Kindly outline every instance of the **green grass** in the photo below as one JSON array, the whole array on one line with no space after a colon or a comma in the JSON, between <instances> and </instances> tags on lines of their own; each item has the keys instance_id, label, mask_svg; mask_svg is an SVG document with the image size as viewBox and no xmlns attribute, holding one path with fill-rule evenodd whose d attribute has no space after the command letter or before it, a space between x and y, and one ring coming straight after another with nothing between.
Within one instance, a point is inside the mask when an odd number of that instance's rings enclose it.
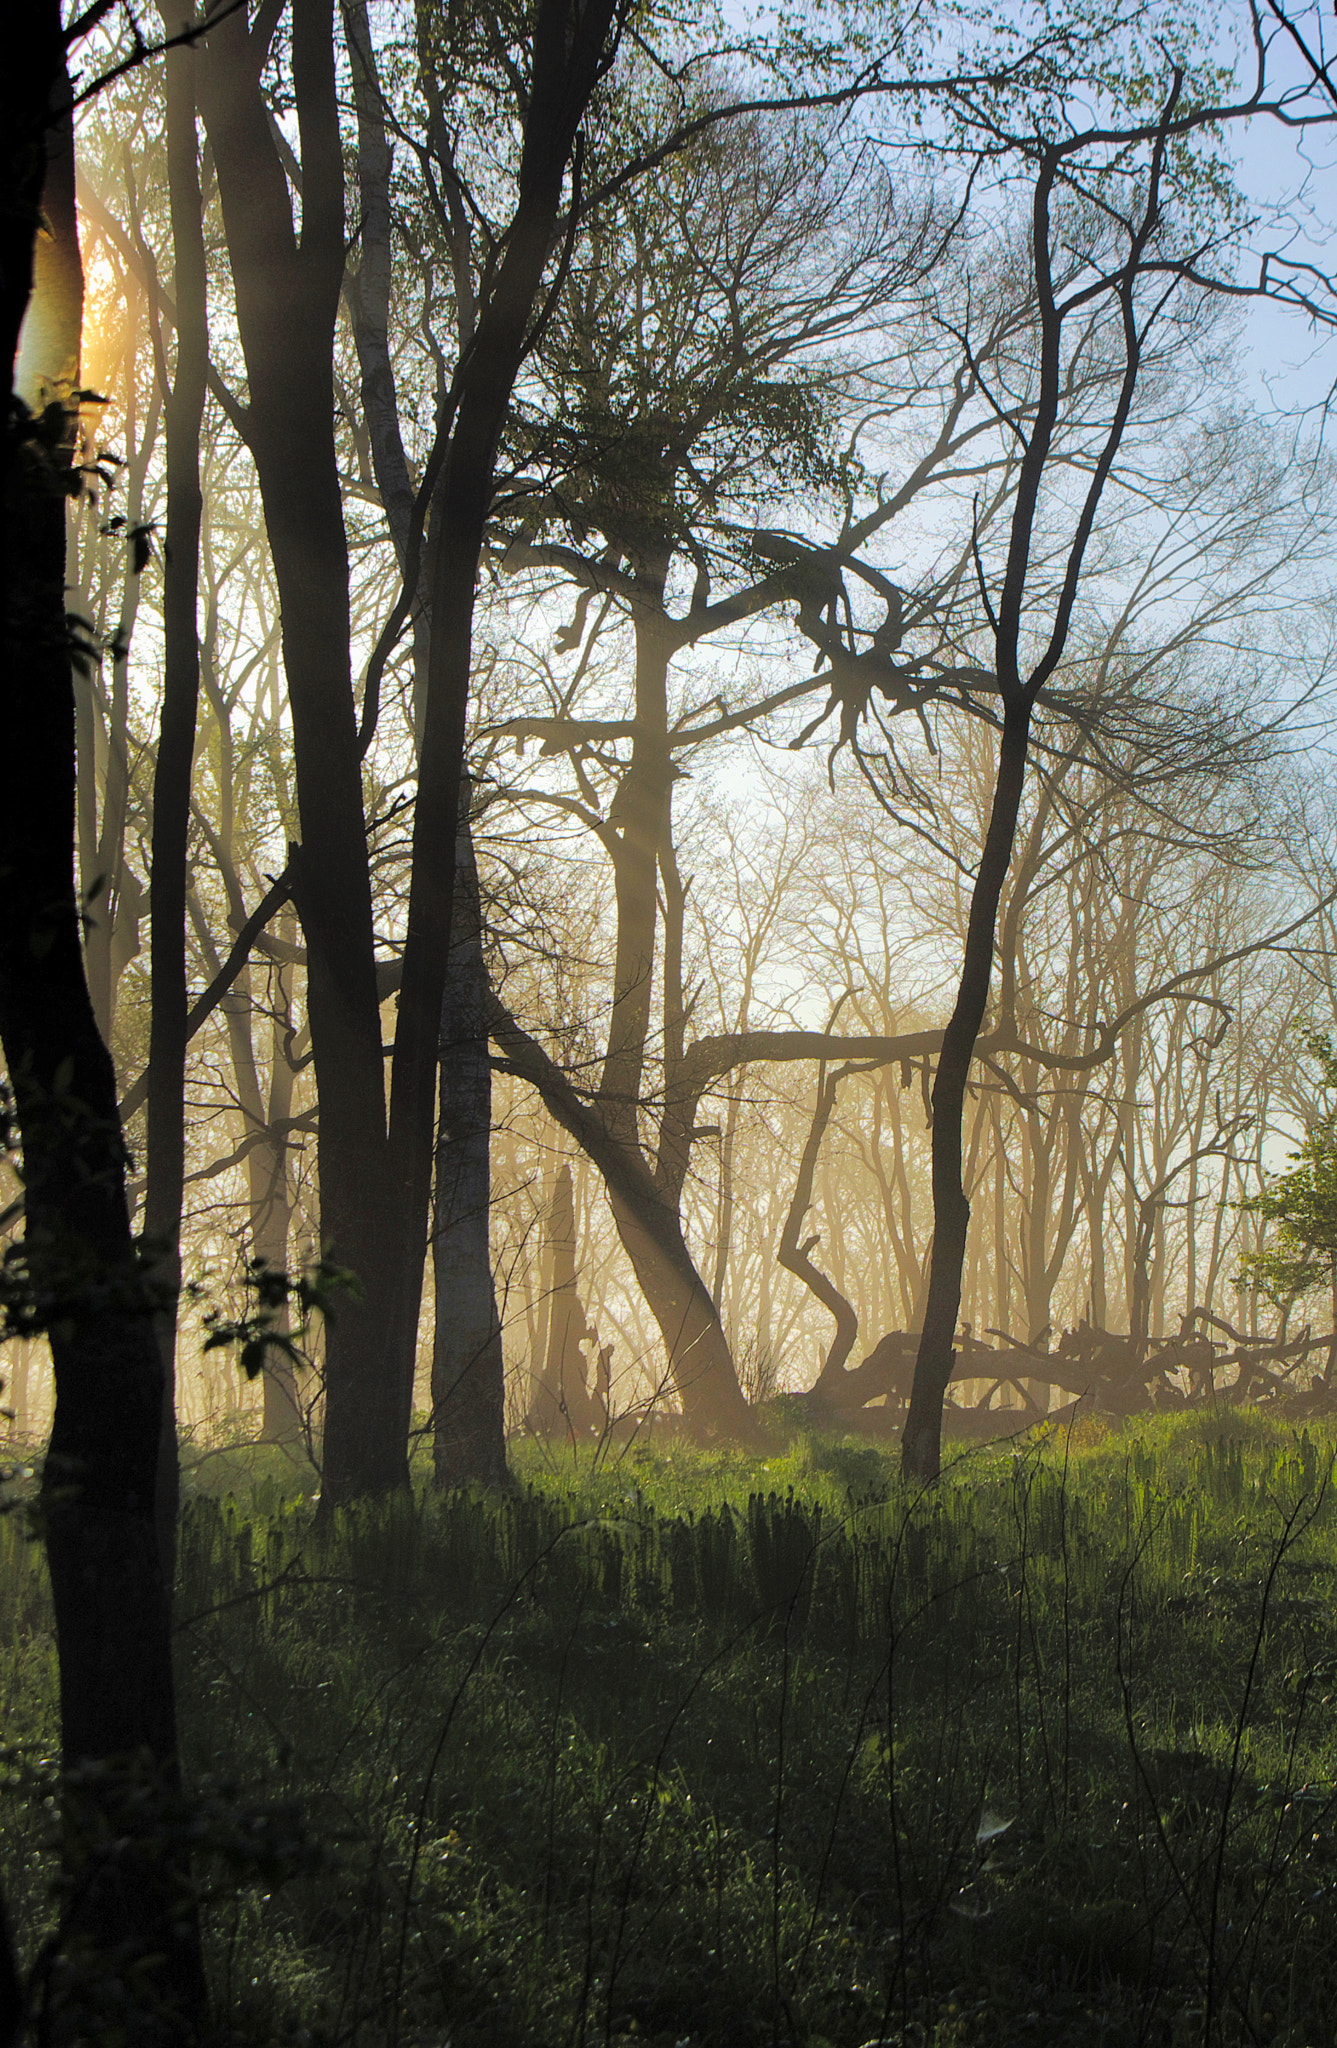
<instances>
[{"instance_id":1,"label":"green grass","mask_svg":"<svg viewBox=\"0 0 1337 2048\"><path fill-rule=\"evenodd\" d=\"M292 1467L218 1456L201 1468L184 1510L177 1603L187 1764L220 1810L264 1808L292 1847L218 1885L208 1912L210 1963L227 2040L457 2048L749 2048L766 2044L1269 2043L1328 2048L1337 2027L1337 1514L1330 1437L1227 1413L962 1453L933 1493L907 1493L883 1451L809 1437L765 1461L724 1454L522 1455L512 1497L404 1501L321 1524ZM51 1741L54 1682L39 1558L13 1516L0 1524L0 1672L7 1741L36 1758ZM5 1805L4 1874L29 1952L41 1933L49 1877L47 1809L18 1785Z\"/></svg>"}]
</instances>

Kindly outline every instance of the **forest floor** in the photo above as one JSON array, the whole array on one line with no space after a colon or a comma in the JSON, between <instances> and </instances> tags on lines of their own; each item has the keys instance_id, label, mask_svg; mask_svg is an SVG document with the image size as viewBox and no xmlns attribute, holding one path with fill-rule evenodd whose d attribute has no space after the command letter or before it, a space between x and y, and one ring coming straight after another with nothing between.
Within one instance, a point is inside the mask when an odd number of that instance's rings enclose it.
<instances>
[{"instance_id":1,"label":"forest floor","mask_svg":"<svg viewBox=\"0 0 1337 2048\"><path fill-rule=\"evenodd\" d=\"M197 1466L184 1508L177 1607L182 1705L221 2042L382 2048L828 2048L1253 2042L1331 2048L1337 2015L1337 1436L1225 1412L1050 1433L963 1452L935 1491L907 1491L882 1449L808 1436L767 1459L695 1453L517 1451L518 1488L505 1498L428 1497L320 1523L298 1473L277 1453L218 1452ZM27 1958L51 1926L54 1664L40 1551L13 1514L0 1522L0 1668L9 1787L0 1811L0 1867Z\"/></svg>"}]
</instances>

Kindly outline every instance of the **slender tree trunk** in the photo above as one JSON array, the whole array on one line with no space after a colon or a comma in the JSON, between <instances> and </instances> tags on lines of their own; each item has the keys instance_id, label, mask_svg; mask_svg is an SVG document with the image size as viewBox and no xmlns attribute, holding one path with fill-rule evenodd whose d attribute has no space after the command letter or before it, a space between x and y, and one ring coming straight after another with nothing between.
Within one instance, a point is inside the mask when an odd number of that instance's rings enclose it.
<instances>
[{"instance_id":1,"label":"slender tree trunk","mask_svg":"<svg viewBox=\"0 0 1337 2048\"><path fill-rule=\"evenodd\" d=\"M94 833L90 859L81 864L86 913L85 960L94 1012L104 1041L112 1045L119 982L127 964L140 950L139 928L145 893L126 855L126 835L131 796L130 689L130 654L140 605L141 579L123 535L105 537L101 545L121 560L120 606L114 624L107 630L104 605L100 626L90 624L88 631L103 653L88 675L87 696L94 726L104 723L104 746L86 728L83 781L88 791L85 811L95 816L99 791L102 799L100 827ZM142 523L146 477L157 439L163 397L154 385L144 422L137 423L132 395L125 430L132 451L123 476L125 526L131 531ZM107 666L111 674L111 690L104 695L100 682ZM134 311L142 318L143 297L136 292ZM92 517L85 524L90 533L100 522ZM81 854L85 843L81 821Z\"/></svg>"},{"instance_id":2,"label":"slender tree trunk","mask_svg":"<svg viewBox=\"0 0 1337 2048\"><path fill-rule=\"evenodd\" d=\"M747 1079L747 1068L743 1067L737 1073L730 1088L721 1144L714 1265L711 1292L723 1325L727 1326L726 1301L735 1212L734 1165L740 1104Z\"/></svg>"},{"instance_id":3,"label":"slender tree trunk","mask_svg":"<svg viewBox=\"0 0 1337 2048\"><path fill-rule=\"evenodd\" d=\"M555 1172L550 1185L547 1174L540 1170L539 1183L539 1199L535 1222L538 1237L536 1314L532 1321L526 1420L529 1427L542 1427L536 1419L544 1397L546 1364L551 1323L554 1282L554 1254L552 1240L551 1217L556 1185Z\"/></svg>"},{"instance_id":4,"label":"slender tree trunk","mask_svg":"<svg viewBox=\"0 0 1337 2048\"><path fill-rule=\"evenodd\" d=\"M397 1228L388 1252L392 1260L394 1378L400 1426L408 1432L431 1184L441 1008L450 942L457 832L471 676L473 615L479 562L494 488L496 455L558 227L566 176L579 124L616 45L620 23L618 0L538 0L532 33L531 80L518 175L518 196L491 291L480 309L471 345L461 359L455 422L432 513L431 654L422 717L403 970L391 1076L390 1169Z\"/></svg>"},{"instance_id":5,"label":"slender tree trunk","mask_svg":"<svg viewBox=\"0 0 1337 2048\"><path fill-rule=\"evenodd\" d=\"M672 642L661 614L663 575L645 577L646 601L635 617L635 726L630 763L609 814L616 914L613 996L599 1095L604 1124L625 1144L639 1149L642 1084L651 1022L658 918L657 885L661 854L669 843L673 765L668 740L667 687Z\"/></svg>"},{"instance_id":6,"label":"slender tree trunk","mask_svg":"<svg viewBox=\"0 0 1337 2048\"><path fill-rule=\"evenodd\" d=\"M440 1039L441 1067L432 1236L436 1299L432 1386L435 1470L440 1484L501 1484L506 1480L504 1364L491 1261L491 1073L486 1023L487 967L481 941L481 908L466 789L459 802L454 913L461 933L450 947L442 996ZM410 570L415 497L401 434L389 331L393 238L390 198L392 151L365 0L343 0L358 126L359 263L347 280L347 294L361 373L361 396L375 476L402 573ZM414 732L420 739L431 670L431 608L420 589L413 617Z\"/></svg>"},{"instance_id":7,"label":"slender tree trunk","mask_svg":"<svg viewBox=\"0 0 1337 2048\"><path fill-rule=\"evenodd\" d=\"M276 978L278 985L271 1033L267 1123L271 1140L250 1156L255 1166L250 1184L251 1234L254 1255L275 1269L287 1269L292 1212L287 1123L292 1114L295 1076L287 1053L292 1014L288 970L281 969ZM294 1366L279 1353L266 1362L263 1375L262 1440L292 1444L304 1437L306 1424ZM295 923L290 912L278 920L278 936L291 942ZM287 1331L286 1311L280 1327Z\"/></svg>"},{"instance_id":8,"label":"slender tree trunk","mask_svg":"<svg viewBox=\"0 0 1337 2048\"><path fill-rule=\"evenodd\" d=\"M529 1425L544 1435L567 1435L572 1441L587 1435L586 1361L581 1346L586 1334L586 1321L578 1290L576 1215L573 1178L569 1162L564 1161L557 1173L547 1227L548 1264L551 1277L548 1324L543 1368Z\"/></svg>"},{"instance_id":9,"label":"slender tree trunk","mask_svg":"<svg viewBox=\"0 0 1337 2048\"><path fill-rule=\"evenodd\" d=\"M441 1026L440 1115L436 1154L433 1235L435 1318L432 1379L434 1465L438 1485L506 1484L504 1359L491 1262L491 1072L487 1017L489 985L483 946L480 892L466 805L462 802L452 945L443 995Z\"/></svg>"},{"instance_id":10,"label":"slender tree trunk","mask_svg":"<svg viewBox=\"0 0 1337 2048\"><path fill-rule=\"evenodd\" d=\"M68 406L65 442L46 446L7 423L4 436L0 718L21 773L12 776L0 814L0 1033L17 1111L25 1184L25 1253L39 1315L49 1328L56 1383L55 1417L43 1477L44 1517L59 1657L62 1752L71 1809L92 1802L113 1849L97 1867L77 1870L73 1935L110 1959L125 1982L141 1971L163 1996L160 2017L131 2020L143 2042L187 2040L203 2011L198 1929L180 1905L180 1856L153 1834L153 1799L142 1799L138 1824L128 1772L170 1791L178 1774L169 1603L157 1538L155 1494L163 1395L162 1363L132 1241L113 1063L97 1029L83 966L79 904L74 881L75 799L74 703L66 615L66 486L75 425L69 394L77 380L80 293L69 82L64 79L57 10L37 7L22 32L47 66L41 96L26 110L7 81L0 151L20 164L4 190L22 194L31 246L38 195L63 272L65 337L46 355ZM106 2015L68 2013L71 2038L90 2038ZM51 123L50 167L42 181L48 88L65 112Z\"/></svg>"},{"instance_id":11,"label":"slender tree trunk","mask_svg":"<svg viewBox=\"0 0 1337 2048\"><path fill-rule=\"evenodd\" d=\"M293 0L293 65L302 147L302 231L297 243L284 171L277 157L260 89L260 61L243 9L223 17L208 37L201 63L201 101L215 158L250 392L246 431L257 466L280 601L302 840L293 895L307 941L307 999L320 1112L318 1148L322 1246L326 1258L355 1272L359 1292L340 1296L326 1329L323 1499L329 1503L407 1483L407 1418L391 1361L388 1240L402 1227L426 1239L426 1224L389 1216L383 1061L360 754L351 683L347 545L334 440L333 339L344 261L342 145L337 120L331 0Z\"/></svg>"},{"instance_id":12,"label":"slender tree trunk","mask_svg":"<svg viewBox=\"0 0 1337 2048\"><path fill-rule=\"evenodd\" d=\"M619 1234L662 1335L687 1423L709 1435L754 1434L716 1298L704 1285L687 1244L681 1220L682 1189L689 1164L699 1097L681 1082L686 1011L682 981L683 931L686 891L677 867L672 832L673 765L668 730L668 680L674 633L663 612L664 563L642 571L643 604L636 618L635 731L630 768L609 815L617 913L613 1001L597 1106L602 1154L583 1148L605 1174ZM663 877L665 926L663 955L664 1085L653 1178L641 1142L640 1111L652 1011L659 879ZM630 1172L610 1180L605 1160L619 1150ZM653 1199L629 1194L643 1184Z\"/></svg>"},{"instance_id":13,"label":"slender tree trunk","mask_svg":"<svg viewBox=\"0 0 1337 2048\"><path fill-rule=\"evenodd\" d=\"M835 1106L839 1081L847 1070L845 1066L830 1072L819 1066L815 1104L779 1246L778 1263L802 1280L831 1316L836 1326L812 1392L817 1399L839 1402L847 1360L858 1338L858 1312L838 1285L813 1264L810 1255L818 1240L814 1237L801 1242L799 1233L812 1201L814 1177L821 1146Z\"/></svg>"},{"instance_id":14,"label":"slender tree trunk","mask_svg":"<svg viewBox=\"0 0 1337 2048\"><path fill-rule=\"evenodd\" d=\"M287 1057L284 1026L290 1022L285 973L279 975L280 992L271 1032L271 1067L267 1102L262 1094L251 1035L253 1014L250 965L246 966L220 1004L228 1035L243 1135L252 1138L263 1133L263 1141L253 1144L246 1158L249 1216L249 1255L277 1272L287 1269L291 1206L287 1159L294 1076ZM262 1441L293 1442L304 1436L304 1424L293 1365L279 1353L268 1358L262 1370ZM279 1335L291 1329L286 1303L273 1326ZM205 945L206 957L215 974L220 964L210 944ZM286 936L291 944L293 921L289 916Z\"/></svg>"},{"instance_id":15,"label":"slender tree trunk","mask_svg":"<svg viewBox=\"0 0 1337 2048\"><path fill-rule=\"evenodd\" d=\"M542 1048L493 997L490 1018L492 1036L513 1070L537 1090L551 1116L573 1137L603 1178L619 1235L664 1340L670 1371L688 1425L704 1436L754 1440L757 1431L744 1399L715 1303L698 1272L684 1237L675 1199L657 1186L641 1155L608 1131L596 1108L581 1096Z\"/></svg>"},{"instance_id":16,"label":"slender tree trunk","mask_svg":"<svg viewBox=\"0 0 1337 2048\"><path fill-rule=\"evenodd\" d=\"M184 1080L187 1042L186 892L191 789L200 675L197 604L202 508L199 455L208 362L207 284L197 149L194 50L183 44L166 55L167 145L176 314L176 363L167 406L167 511L164 556L164 647L162 712L154 777L151 887L150 1018L144 1230L161 1296L156 1329L162 1354L164 1385L158 1507L164 1560L173 1557L180 1485L174 1396L177 1307L181 1279L180 1228L185 1166ZM163 24L169 36L184 25L165 7Z\"/></svg>"},{"instance_id":17,"label":"slender tree trunk","mask_svg":"<svg viewBox=\"0 0 1337 2048\"><path fill-rule=\"evenodd\" d=\"M1000 736L997 776L988 830L971 899L961 977L953 1010L945 1031L932 1092L933 1122L931 1150L934 1232L927 1301L903 1443L903 1465L908 1475L922 1479L937 1478L941 1460L942 1406L951 1377L970 1211L962 1176L962 1132L965 1097L974 1050L988 1002L999 900L1009 867L1024 784L1031 708L1024 698L1007 707Z\"/></svg>"}]
</instances>

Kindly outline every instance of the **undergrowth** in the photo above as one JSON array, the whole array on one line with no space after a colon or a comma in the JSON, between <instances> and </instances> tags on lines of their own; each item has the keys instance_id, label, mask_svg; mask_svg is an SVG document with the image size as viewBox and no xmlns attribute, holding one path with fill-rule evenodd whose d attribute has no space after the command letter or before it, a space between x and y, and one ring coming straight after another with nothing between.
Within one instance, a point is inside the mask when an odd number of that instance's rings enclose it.
<instances>
[{"instance_id":1,"label":"undergrowth","mask_svg":"<svg viewBox=\"0 0 1337 2048\"><path fill-rule=\"evenodd\" d=\"M1337 2025L1337 1519L1330 1437L1224 1412L961 1453L936 1490L907 1491L882 1450L809 1438L782 1456L522 1453L512 1495L406 1499L322 1521L292 1468L215 1457L199 1472L183 1512L176 1613L187 1766L195 1783L299 1817L306 1847L286 1883L220 1886L206 1917L222 2041L403 2048L729 2048L1256 2042L1329 2048ZM54 1675L40 1558L12 1516L0 1523L0 1685L16 1782L4 1808L3 1874L27 1951L40 1941L48 1912L50 1811L19 1782L52 1740Z\"/></svg>"}]
</instances>

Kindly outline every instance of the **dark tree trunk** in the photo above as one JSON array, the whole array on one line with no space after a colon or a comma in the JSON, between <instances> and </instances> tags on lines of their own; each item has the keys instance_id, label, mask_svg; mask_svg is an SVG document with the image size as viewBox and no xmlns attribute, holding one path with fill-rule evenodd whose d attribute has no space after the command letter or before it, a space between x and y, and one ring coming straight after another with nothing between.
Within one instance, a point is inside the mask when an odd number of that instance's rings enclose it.
<instances>
[{"instance_id":1,"label":"dark tree trunk","mask_svg":"<svg viewBox=\"0 0 1337 2048\"><path fill-rule=\"evenodd\" d=\"M295 867L294 897L307 943L307 999L320 1112L318 1155L323 1253L356 1274L359 1293L340 1296L327 1327L323 1498L331 1503L407 1483L407 1420L389 1364L386 1245L403 1220L387 1214L384 1078L360 752L351 681L347 545L334 440L333 340L344 262L343 173L337 110L331 0L293 0L293 66L302 153L302 231L296 238L285 175L275 149L258 78L263 56L243 10L224 16L207 40L201 63L201 101L215 158L249 385L247 436L257 466L280 601L284 660L291 709L302 848Z\"/></svg>"},{"instance_id":2,"label":"dark tree trunk","mask_svg":"<svg viewBox=\"0 0 1337 2048\"><path fill-rule=\"evenodd\" d=\"M668 1358L670 1382L681 1400L684 1419L697 1435L743 1442L757 1439L756 1426L740 1387L727 1340L715 1304L698 1271L683 1233L674 1190L659 1189L641 1154L610 1133L596 1108L580 1095L544 1050L494 998L490 1006L492 1036L514 1071L536 1088L549 1112L576 1141L603 1177L618 1233L662 1334Z\"/></svg>"},{"instance_id":3,"label":"dark tree trunk","mask_svg":"<svg viewBox=\"0 0 1337 2048\"><path fill-rule=\"evenodd\" d=\"M197 595L202 507L199 454L208 362L207 284L197 149L194 51L188 44L169 51L166 60L167 155L174 266L177 354L167 411L167 511L164 556L164 660L161 722L154 776L151 885L150 1024L144 1229L162 1296L157 1322L165 1378L158 1488L160 1536L165 1563L173 1558L180 1483L175 1414L175 1343L180 1280L180 1225L185 1169L184 1084L187 1035L186 889L191 790L199 685ZM185 25L163 8L164 27L169 36Z\"/></svg>"},{"instance_id":4,"label":"dark tree trunk","mask_svg":"<svg viewBox=\"0 0 1337 2048\"><path fill-rule=\"evenodd\" d=\"M903 1465L908 1476L934 1480L940 1472L943 1403L951 1377L970 1209L962 1175L962 1119L971 1063L988 1001L998 908L1011 857L1025 776L1030 724L1030 702L1024 699L1009 706L1001 731L996 786L987 834L971 899L962 969L955 1004L944 1036L933 1087L931 1157L934 1227L927 1302L903 1440Z\"/></svg>"},{"instance_id":5,"label":"dark tree trunk","mask_svg":"<svg viewBox=\"0 0 1337 2048\"><path fill-rule=\"evenodd\" d=\"M359 1269L363 1299L342 1305L328 1335L323 1497L330 1503L404 1483L433 1164L441 1003L448 956L477 571L492 495L496 452L554 239L575 132L616 43L616 0L538 0L516 209L472 346L461 364L454 424L433 508L430 663L422 720L406 937L393 1061L388 1155L359 744L351 689L346 545L333 440L333 324L344 268L342 156L336 105L330 0L292 0L293 64L303 176L300 244L258 80L265 53L242 10L223 18L208 39L203 104L218 171L249 386L248 437L257 463L280 597L303 839L295 895L308 946L308 1000L320 1106L319 1172L326 1256Z\"/></svg>"},{"instance_id":6,"label":"dark tree trunk","mask_svg":"<svg viewBox=\"0 0 1337 2048\"><path fill-rule=\"evenodd\" d=\"M432 1376L434 1466L438 1485L506 1484L504 1363L490 1252L491 1170L491 1071L487 1016L489 983L482 941L480 892L470 830L463 804L457 858L454 927L441 1013L440 1117L436 1151L433 1235L435 1322Z\"/></svg>"},{"instance_id":7,"label":"dark tree trunk","mask_svg":"<svg viewBox=\"0 0 1337 2048\"><path fill-rule=\"evenodd\" d=\"M473 615L479 561L493 493L496 455L559 224L566 174L579 124L615 48L621 11L618 0L538 0L531 42L531 86L525 117L516 209L503 242L501 262L459 370L457 412L432 512L431 649L420 736L418 792L414 810L411 881L391 1085L390 1134L391 1189L397 1224L392 1246L393 1326L398 1428L408 1435L431 1184L441 1009L450 943L456 843L471 676Z\"/></svg>"},{"instance_id":8,"label":"dark tree trunk","mask_svg":"<svg viewBox=\"0 0 1337 2048\"><path fill-rule=\"evenodd\" d=\"M441 1004L439 1119L435 1151L432 1230L435 1308L431 1387L434 1466L439 1485L506 1483L504 1367L490 1252L491 1146L491 1075L486 1018L488 982L481 937L481 906L465 790L461 795L457 836L454 918ZM402 574L419 576L412 619L414 735L420 739L431 666L432 615L421 572L421 550L415 542L415 496L401 433L388 326L393 275L392 150L365 0L344 0L343 9L358 126L358 262L347 278L346 294L361 371L360 391L374 472ZM369 731L369 707L363 706L363 729Z\"/></svg>"},{"instance_id":9,"label":"dark tree trunk","mask_svg":"<svg viewBox=\"0 0 1337 2048\"><path fill-rule=\"evenodd\" d=\"M252 1251L273 1270L287 1269L293 1200L290 1177L288 1123L292 1112L295 1077L288 1053L292 1024L289 968L281 968L274 993L270 1039L270 1069L266 1121L271 1137L248 1158ZM263 1374L262 1440L269 1442L297 1443L306 1437L307 1419L293 1362L277 1352L266 1361ZM295 922L290 911L279 917L278 936L292 942ZM290 1326L286 1305L277 1327L285 1334Z\"/></svg>"},{"instance_id":10,"label":"dark tree trunk","mask_svg":"<svg viewBox=\"0 0 1337 2048\"><path fill-rule=\"evenodd\" d=\"M822 1141L834 1110L838 1086L847 1068L828 1072L824 1066L819 1069L817 1094L812 1118L781 1237L777 1261L802 1280L832 1317L836 1327L812 1392L815 1401L838 1399L845 1379L845 1363L858 1337L858 1315L853 1305L832 1280L812 1263L811 1254L819 1240L816 1236L801 1242L799 1232L812 1200L815 1171Z\"/></svg>"},{"instance_id":11,"label":"dark tree trunk","mask_svg":"<svg viewBox=\"0 0 1337 2048\"><path fill-rule=\"evenodd\" d=\"M111 1058L98 1032L85 976L73 865L75 794L74 708L65 591L65 504L74 415L64 436L35 439L12 414L5 431L0 713L13 767L0 810L0 1033L17 1111L25 1184L25 1249L37 1312L48 1328L56 1382L56 1413L41 1487L59 1657L62 1748L69 1805L102 1833L102 1853L79 1870L73 1940L95 1951L123 1977L143 1971L163 2000L159 2018L129 2017L138 2040L183 2040L203 2012L203 1984L197 1929L182 1901L180 1854L153 1820L155 1801L131 1798L128 1771L170 1794L178 1776L169 1605L157 1536L155 1498L163 1399L162 1361L133 1243L125 1190L125 1159ZM23 129L13 72L5 84L8 121L0 149L18 154L29 183L5 183L5 198L24 190L31 238L37 191L57 250L77 275L72 125L68 113L52 122L50 169L42 190L24 156L34 139L45 146L47 89L69 110L69 89L58 61ZM73 2038L86 2038L97 2015L70 2010L63 2023ZM72 342L51 359L77 362L77 303ZM56 33L55 10L34 9Z\"/></svg>"}]
</instances>

